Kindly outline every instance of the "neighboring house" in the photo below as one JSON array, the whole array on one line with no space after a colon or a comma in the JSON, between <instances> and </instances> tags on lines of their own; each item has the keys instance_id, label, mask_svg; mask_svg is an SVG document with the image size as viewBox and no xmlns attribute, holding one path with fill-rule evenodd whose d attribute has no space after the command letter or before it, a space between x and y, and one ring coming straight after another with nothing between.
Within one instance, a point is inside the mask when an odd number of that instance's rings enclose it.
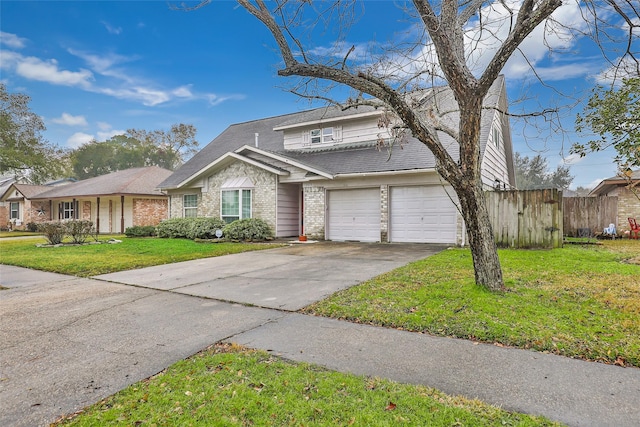
<instances>
[{"instance_id":1,"label":"neighboring house","mask_svg":"<svg viewBox=\"0 0 640 427\"><path fill-rule=\"evenodd\" d=\"M93 221L99 233L123 233L129 226L157 225L161 220L168 218L168 198L156 187L173 173L168 170L153 166L119 171L88 179L57 186L41 186L12 183L0 198L10 206L10 219L17 228L23 228L30 222L39 223L54 220L80 219Z\"/></svg>"},{"instance_id":2,"label":"neighboring house","mask_svg":"<svg viewBox=\"0 0 640 427\"><path fill-rule=\"evenodd\" d=\"M235 219L254 217L263 219L273 227L277 237L290 237L304 234L312 238L342 241L464 243L465 235L462 219L455 204L457 194L436 172L434 156L421 142L411 137L401 146L395 145L390 156L386 148L379 149L379 141L390 141L389 129L378 127L383 110L364 106L344 111L333 106L231 125L159 186L170 196L170 217L220 217L229 223ZM515 183L509 120L503 112L508 111L505 84L502 77L495 83L485 101L481 133L482 179L487 189L512 188ZM439 106L445 111L453 109L452 92L445 87L419 93L422 99L437 97ZM439 133L441 140L454 157L458 159L458 145L449 136ZM457 127L457 113L450 113L444 118Z\"/></svg>"},{"instance_id":3,"label":"neighboring house","mask_svg":"<svg viewBox=\"0 0 640 427\"><path fill-rule=\"evenodd\" d=\"M618 214L616 219L616 226L619 233L629 229L628 217L636 218L640 222L640 169L632 172L628 179L620 176L615 176L602 181L590 192L589 196L613 196L617 197ZM630 183L636 184L633 190L628 187Z\"/></svg>"}]
</instances>

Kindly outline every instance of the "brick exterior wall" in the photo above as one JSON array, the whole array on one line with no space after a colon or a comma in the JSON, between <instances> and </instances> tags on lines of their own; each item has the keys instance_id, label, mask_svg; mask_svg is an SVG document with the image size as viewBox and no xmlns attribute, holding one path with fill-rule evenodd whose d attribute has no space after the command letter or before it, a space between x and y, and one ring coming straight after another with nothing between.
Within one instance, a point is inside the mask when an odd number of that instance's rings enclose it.
<instances>
[{"instance_id":1,"label":"brick exterior wall","mask_svg":"<svg viewBox=\"0 0 640 427\"><path fill-rule=\"evenodd\" d=\"M82 201L81 215L80 219L85 220L91 220L91 201Z\"/></svg>"},{"instance_id":2,"label":"brick exterior wall","mask_svg":"<svg viewBox=\"0 0 640 427\"><path fill-rule=\"evenodd\" d=\"M157 226L162 220L167 219L168 213L168 199L138 198L133 198L133 226Z\"/></svg>"},{"instance_id":3,"label":"brick exterior wall","mask_svg":"<svg viewBox=\"0 0 640 427\"><path fill-rule=\"evenodd\" d=\"M628 219L629 217L634 218L640 223L640 199L629 189L621 187L618 192L618 209L617 228L619 235L630 229Z\"/></svg>"},{"instance_id":4,"label":"brick exterior wall","mask_svg":"<svg viewBox=\"0 0 640 427\"><path fill-rule=\"evenodd\" d=\"M221 187L227 180L236 178L247 177L251 180L254 186L252 190L252 217L264 220L275 230L276 226L276 196L277 176L272 173L244 162L237 161L213 175L207 178L207 185L202 190L198 188L182 190L178 192L171 193L171 206L170 218L183 218L183 195L188 194L196 194L198 198L197 216L219 218L221 214Z\"/></svg>"},{"instance_id":5,"label":"brick exterior wall","mask_svg":"<svg viewBox=\"0 0 640 427\"><path fill-rule=\"evenodd\" d=\"M388 231L389 233L389 207L388 203L389 195L389 185L381 185L380 190L380 217L381 221L380 228L380 242L388 242L389 240Z\"/></svg>"},{"instance_id":6,"label":"brick exterior wall","mask_svg":"<svg viewBox=\"0 0 640 427\"><path fill-rule=\"evenodd\" d=\"M3 202L1 203L0 204L0 230L4 230L8 229L9 219L9 202Z\"/></svg>"},{"instance_id":7,"label":"brick exterior wall","mask_svg":"<svg viewBox=\"0 0 640 427\"><path fill-rule=\"evenodd\" d=\"M310 239L317 240L325 240L325 206L326 192L324 187L316 186L311 183L306 183L303 185L304 205L304 227L305 233Z\"/></svg>"}]
</instances>

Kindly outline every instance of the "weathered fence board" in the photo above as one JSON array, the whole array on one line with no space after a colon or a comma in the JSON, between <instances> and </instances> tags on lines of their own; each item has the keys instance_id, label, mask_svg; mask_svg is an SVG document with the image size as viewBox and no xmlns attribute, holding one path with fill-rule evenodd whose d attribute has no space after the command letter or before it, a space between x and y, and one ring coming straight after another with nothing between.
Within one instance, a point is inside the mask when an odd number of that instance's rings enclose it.
<instances>
[{"instance_id":1,"label":"weathered fence board","mask_svg":"<svg viewBox=\"0 0 640 427\"><path fill-rule=\"evenodd\" d=\"M562 193L554 189L546 189L542 190L508 191L494 191L486 193L486 199L495 239L499 247L525 248L556 248L562 246L563 234Z\"/></svg>"},{"instance_id":2,"label":"weathered fence board","mask_svg":"<svg viewBox=\"0 0 640 427\"><path fill-rule=\"evenodd\" d=\"M572 197L564 198L563 203L563 211L564 235L575 237L580 235L584 235L584 230L588 229L591 235L601 231L612 223L616 224L618 216L618 197L611 197L604 196L600 197Z\"/></svg>"}]
</instances>

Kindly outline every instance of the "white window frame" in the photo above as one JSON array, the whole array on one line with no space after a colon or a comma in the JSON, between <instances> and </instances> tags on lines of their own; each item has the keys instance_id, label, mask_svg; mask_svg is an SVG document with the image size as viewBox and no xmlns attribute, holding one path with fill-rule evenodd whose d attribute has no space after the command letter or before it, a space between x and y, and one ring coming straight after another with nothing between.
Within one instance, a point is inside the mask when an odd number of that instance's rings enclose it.
<instances>
[{"instance_id":1,"label":"white window frame","mask_svg":"<svg viewBox=\"0 0 640 427\"><path fill-rule=\"evenodd\" d=\"M10 202L9 206L10 218L11 219L20 220L20 203L18 202ZM14 214L15 211L15 216Z\"/></svg>"},{"instance_id":2,"label":"white window frame","mask_svg":"<svg viewBox=\"0 0 640 427\"><path fill-rule=\"evenodd\" d=\"M322 128L322 142L326 143L329 142L333 142L334 140L334 128L332 127Z\"/></svg>"},{"instance_id":3,"label":"white window frame","mask_svg":"<svg viewBox=\"0 0 640 427\"><path fill-rule=\"evenodd\" d=\"M75 219L75 202L71 201L72 202L64 202L63 200L62 205L62 210L61 215L62 219L68 220L72 220Z\"/></svg>"},{"instance_id":4,"label":"white window frame","mask_svg":"<svg viewBox=\"0 0 640 427\"><path fill-rule=\"evenodd\" d=\"M310 142L313 144L322 142L322 129L314 129L310 131Z\"/></svg>"},{"instance_id":5,"label":"white window frame","mask_svg":"<svg viewBox=\"0 0 640 427\"><path fill-rule=\"evenodd\" d=\"M184 194L183 197L183 217L186 218L190 218L197 217L198 202L198 198L197 194ZM195 206L191 206L191 201L189 206L187 206L187 200L188 196L189 198L194 197L195 197Z\"/></svg>"},{"instance_id":6,"label":"white window frame","mask_svg":"<svg viewBox=\"0 0 640 427\"><path fill-rule=\"evenodd\" d=\"M226 189L226 188L221 190L220 197L220 218L227 223L230 223L238 219L244 219L253 217L252 208L253 210L253 198L252 200L253 193L251 189L247 188L232 188ZM223 209L223 196L225 192L234 192L238 194L238 211L233 214L224 214ZM245 213L244 195L245 190L249 195L249 202L248 217Z\"/></svg>"},{"instance_id":7,"label":"white window frame","mask_svg":"<svg viewBox=\"0 0 640 427\"><path fill-rule=\"evenodd\" d=\"M492 128L492 136L494 144L496 148L499 148L500 144L500 129L496 126L494 125Z\"/></svg>"}]
</instances>

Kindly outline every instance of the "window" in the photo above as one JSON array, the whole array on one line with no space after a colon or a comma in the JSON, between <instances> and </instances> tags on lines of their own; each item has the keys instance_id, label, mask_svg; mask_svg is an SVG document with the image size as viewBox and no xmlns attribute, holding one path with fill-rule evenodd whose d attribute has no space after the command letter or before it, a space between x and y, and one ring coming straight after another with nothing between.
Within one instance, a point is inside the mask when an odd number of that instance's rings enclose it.
<instances>
[{"instance_id":1,"label":"window","mask_svg":"<svg viewBox=\"0 0 640 427\"><path fill-rule=\"evenodd\" d=\"M75 203L73 202L63 202L62 205L62 219L73 219L75 218L74 213L74 207Z\"/></svg>"},{"instance_id":2,"label":"window","mask_svg":"<svg viewBox=\"0 0 640 427\"><path fill-rule=\"evenodd\" d=\"M495 125L492 129L492 138L496 148L499 148L500 140L500 131Z\"/></svg>"},{"instance_id":3,"label":"window","mask_svg":"<svg viewBox=\"0 0 640 427\"><path fill-rule=\"evenodd\" d=\"M328 128L316 129L310 131L310 140L312 144L323 142L323 143L332 142L335 140L334 135L334 127L326 127Z\"/></svg>"},{"instance_id":4,"label":"window","mask_svg":"<svg viewBox=\"0 0 640 427\"><path fill-rule=\"evenodd\" d=\"M221 194L221 217L227 224L239 219L251 218L251 190L245 189L239 189L235 190L223 190Z\"/></svg>"},{"instance_id":5,"label":"window","mask_svg":"<svg viewBox=\"0 0 640 427\"><path fill-rule=\"evenodd\" d=\"M321 129L313 129L315 130L311 130L310 134L311 138L311 143L320 143L321 141Z\"/></svg>"},{"instance_id":6,"label":"window","mask_svg":"<svg viewBox=\"0 0 640 427\"><path fill-rule=\"evenodd\" d=\"M10 219L20 219L20 206L19 202L10 202Z\"/></svg>"},{"instance_id":7,"label":"window","mask_svg":"<svg viewBox=\"0 0 640 427\"><path fill-rule=\"evenodd\" d=\"M327 128L323 128L322 133L322 141L325 142L332 142L333 140L333 128L331 127Z\"/></svg>"},{"instance_id":8,"label":"window","mask_svg":"<svg viewBox=\"0 0 640 427\"><path fill-rule=\"evenodd\" d=\"M197 203L198 203L196 194L188 194L183 196L183 216L186 218L193 218L197 217Z\"/></svg>"}]
</instances>

